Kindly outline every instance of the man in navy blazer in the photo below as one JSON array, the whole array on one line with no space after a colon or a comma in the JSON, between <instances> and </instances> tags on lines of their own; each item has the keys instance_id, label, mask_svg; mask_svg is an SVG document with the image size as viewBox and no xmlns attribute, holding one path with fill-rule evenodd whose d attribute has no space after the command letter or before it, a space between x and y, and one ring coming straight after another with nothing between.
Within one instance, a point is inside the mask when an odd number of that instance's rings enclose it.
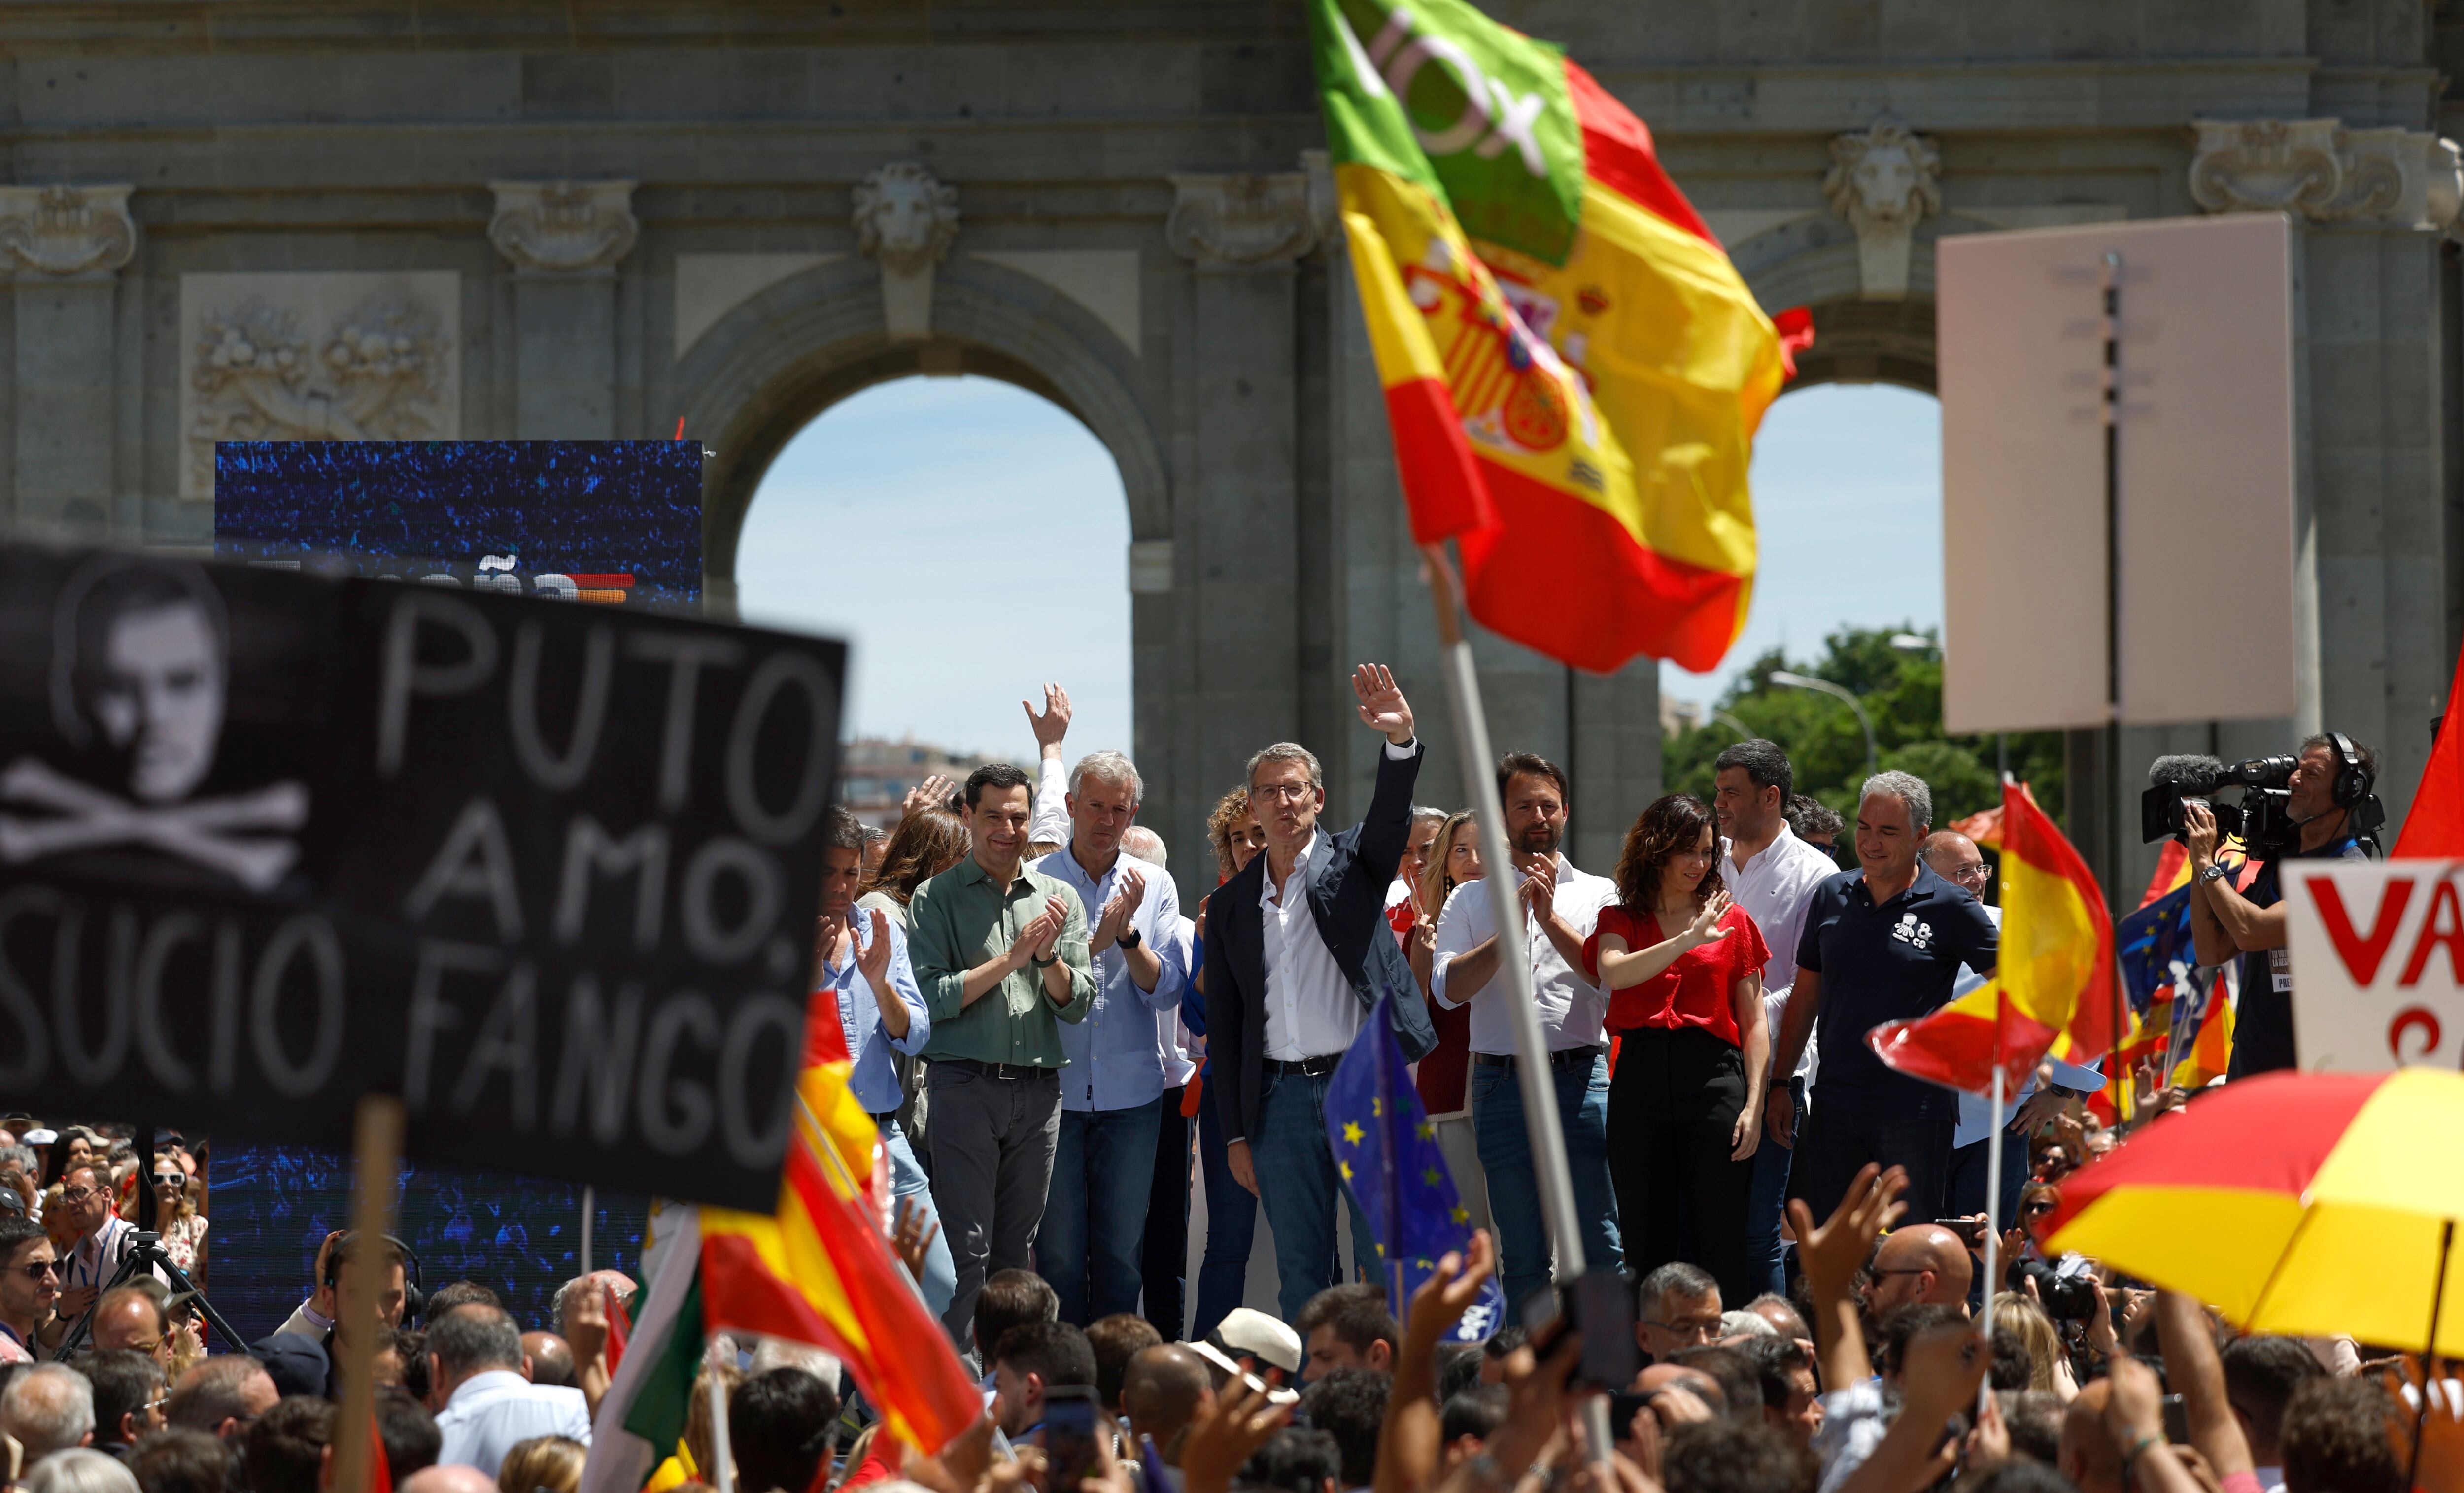
<instances>
[{"instance_id":1,"label":"man in navy blazer","mask_svg":"<svg viewBox=\"0 0 2464 1493\"><path fill-rule=\"evenodd\" d=\"M1421 757L1410 706L1384 666L1363 665L1353 675L1360 721L1386 736L1371 807L1360 824L1331 836L1317 824L1326 796L1318 758L1298 744L1279 743L1255 754L1248 765L1246 791L1268 845L1210 898L1205 970L1212 1100L1220 1108L1231 1173L1263 1202L1275 1239L1282 1316L1291 1322L1315 1293L1338 1283L1336 1197L1343 1190L1326 1133L1324 1101L1330 1079L1381 994L1392 995L1393 1024L1406 1057L1416 1060L1436 1046L1436 1036L1407 960L1385 917L1384 899L1408 841L1412 793ZM1351 1208L1354 1258L1366 1280L1381 1280L1374 1237L1356 1199Z\"/></svg>"}]
</instances>

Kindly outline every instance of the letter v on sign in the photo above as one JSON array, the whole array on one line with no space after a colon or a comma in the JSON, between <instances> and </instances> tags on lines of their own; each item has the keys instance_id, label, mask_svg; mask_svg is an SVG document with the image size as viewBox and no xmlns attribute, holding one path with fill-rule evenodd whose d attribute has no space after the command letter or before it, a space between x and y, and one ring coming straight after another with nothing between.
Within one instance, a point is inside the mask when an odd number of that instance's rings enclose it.
<instances>
[{"instance_id":1,"label":"letter v on sign","mask_svg":"<svg viewBox=\"0 0 2464 1493\"><path fill-rule=\"evenodd\" d=\"M2340 957L2358 986L2369 986L2393 942L2415 887L2411 878L2388 878L2366 936L2356 932L2334 878L2322 875L2307 878L2322 923Z\"/></svg>"}]
</instances>

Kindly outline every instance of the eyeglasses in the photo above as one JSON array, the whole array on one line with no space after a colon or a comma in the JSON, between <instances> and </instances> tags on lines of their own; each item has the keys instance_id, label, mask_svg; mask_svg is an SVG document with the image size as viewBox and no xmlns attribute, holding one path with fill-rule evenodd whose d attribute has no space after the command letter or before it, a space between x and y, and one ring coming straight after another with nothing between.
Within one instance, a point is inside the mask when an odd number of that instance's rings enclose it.
<instances>
[{"instance_id":1,"label":"eyeglasses","mask_svg":"<svg viewBox=\"0 0 2464 1493\"><path fill-rule=\"evenodd\" d=\"M1678 1336L1707 1340L1719 1336L1721 1320L1716 1317L1679 1319L1673 1322L1646 1321L1645 1325L1662 1329Z\"/></svg>"},{"instance_id":2,"label":"eyeglasses","mask_svg":"<svg viewBox=\"0 0 2464 1493\"><path fill-rule=\"evenodd\" d=\"M1993 867L1980 863L1974 866L1957 868L1948 873L1948 879L1964 886L1981 886L1990 881L1993 874Z\"/></svg>"},{"instance_id":3,"label":"eyeglasses","mask_svg":"<svg viewBox=\"0 0 2464 1493\"><path fill-rule=\"evenodd\" d=\"M57 1262L47 1261L35 1262L32 1262L13 1267L25 1275L28 1280L39 1281L48 1276L57 1277L61 1274Z\"/></svg>"},{"instance_id":4,"label":"eyeglasses","mask_svg":"<svg viewBox=\"0 0 2464 1493\"><path fill-rule=\"evenodd\" d=\"M1307 799L1313 790L1307 783L1275 783L1252 786L1248 791L1251 796L1296 802Z\"/></svg>"}]
</instances>

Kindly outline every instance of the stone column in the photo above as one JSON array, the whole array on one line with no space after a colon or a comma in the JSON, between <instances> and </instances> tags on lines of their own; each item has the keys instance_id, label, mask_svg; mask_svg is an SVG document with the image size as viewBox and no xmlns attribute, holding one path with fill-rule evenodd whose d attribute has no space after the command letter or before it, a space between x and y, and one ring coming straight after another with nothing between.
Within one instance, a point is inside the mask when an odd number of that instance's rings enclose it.
<instances>
[{"instance_id":1,"label":"stone column","mask_svg":"<svg viewBox=\"0 0 2464 1493\"><path fill-rule=\"evenodd\" d=\"M1640 657L1608 676L1570 669L1568 756L1563 764L1570 777L1574 800L1567 853L1576 866L1596 874L1609 875L1618 860L1626 831L1639 811L1663 791L1663 736L1660 717L1659 661Z\"/></svg>"},{"instance_id":2,"label":"stone column","mask_svg":"<svg viewBox=\"0 0 2464 1493\"><path fill-rule=\"evenodd\" d=\"M133 256L136 231L127 206L131 186L0 187L0 252L14 278L15 361L14 526L20 531L94 539L108 537L115 506L114 398L116 274Z\"/></svg>"},{"instance_id":3,"label":"stone column","mask_svg":"<svg viewBox=\"0 0 2464 1493\"><path fill-rule=\"evenodd\" d=\"M2322 729L2342 730L2380 753L2379 791L2390 817L2384 838L2391 845L2429 755L2431 719L2444 710L2454 654L2447 624L2447 508L2443 498L2440 255L2443 231L2456 224L2464 179L2455 145L2429 131L2344 127L2335 119L2198 121L2189 189L2205 211L2284 211L2297 223L2296 370L2299 475L2296 540L2300 714L2268 733L2220 722L2218 752L2228 757L2288 750L2299 736Z\"/></svg>"},{"instance_id":4,"label":"stone column","mask_svg":"<svg viewBox=\"0 0 2464 1493\"><path fill-rule=\"evenodd\" d=\"M489 228L490 240L515 267L516 437L605 439L616 435L615 267L635 244L639 229L628 203L635 182L492 182L497 207Z\"/></svg>"},{"instance_id":5,"label":"stone column","mask_svg":"<svg viewBox=\"0 0 2464 1493\"><path fill-rule=\"evenodd\" d=\"M1279 175L1175 175L1176 203L1165 227L1171 248L1195 262L1192 465L1177 475L1175 546L1190 642L1185 686L1194 719L1211 724L1182 756L1206 798L1237 783L1247 754L1262 743L1295 737L1298 728L1296 351L1295 265L1318 241L1302 173Z\"/></svg>"}]
</instances>

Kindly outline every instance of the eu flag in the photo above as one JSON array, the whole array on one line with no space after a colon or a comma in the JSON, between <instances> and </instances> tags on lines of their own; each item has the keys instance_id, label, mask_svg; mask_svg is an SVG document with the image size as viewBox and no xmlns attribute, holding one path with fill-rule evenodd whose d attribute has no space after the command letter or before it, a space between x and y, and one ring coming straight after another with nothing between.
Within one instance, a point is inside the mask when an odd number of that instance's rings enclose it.
<instances>
[{"instance_id":1,"label":"eu flag","mask_svg":"<svg viewBox=\"0 0 2464 1493\"><path fill-rule=\"evenodd\" d=\"M1331 1148L1345 1184L1374 1227L1395 1314L1403 1317L1411 1296L1445 1253L1469 1248L1471 1224L1443 1159L1435 1130L1410 1080L1404 1057L1393 1032L1389 998L1382 997L1332 1077L1326 1094L1325 1112ZM1454 1342L1484 1342L1503 1323L1504 1304L1501 1285L1493 1275L1449 1335Z\"/></svg>"},{"instance_id":2,"label":"eu flag","mask_svg":"<svg viewBox=\"0 0 2464 1493\"><path fill-rule=\"evenodd\" d=\"M2168 1001L2180 974L2197 963L2190 928L2190 886L2185 885L2123 916L2116 925L2116 945L2130 1006L2134 1014L2145 1021L2151 1007Z\"/></svg>"}]
</instances>

